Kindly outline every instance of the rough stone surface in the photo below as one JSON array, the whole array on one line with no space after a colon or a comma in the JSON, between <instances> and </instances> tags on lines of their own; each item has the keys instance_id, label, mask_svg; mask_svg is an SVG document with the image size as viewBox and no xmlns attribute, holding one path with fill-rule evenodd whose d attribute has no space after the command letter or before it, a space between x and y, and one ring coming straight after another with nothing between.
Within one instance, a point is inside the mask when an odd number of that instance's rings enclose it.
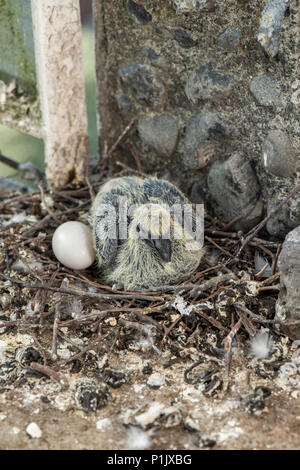
<instances>
[{"instance_id":1,"label":"rough stone surface","mask_svg":"<svg viewBox=\"0 0 300 470\"><path fill-rule=\"evenodd\" d=\"M143 117L138 120L138 132L143 143L151 147L159 155L168 157L171 156L175 149L178 136L178 126L175 119L172 115L163 114L150 117Z\"/></svg>"},{"instance_id":2,"label":"rough stone surface","mask_svg":"<svg viewBox=\"0 0 300 470\"><path fill-rule=\"evenodd\" d=\"M237 47L239 43L241 38L241 34L234 26L230 25L225 30L219 37L218 40L219 42L226 50L231 51Z\"/></svg>"},{"instance_id":3,"label":"rough stone surface","mask_svg":"<svg viewBox=\"0 0 300 470\"><path fill-rule=\"evenodd\" d=\"M279 319L283 319L287 321L291 321L300 320L300 226L298 226L287 235L283 244L281 253L278 259L278 267L281 273L280 282L281 288L276 306L276 314ZM300 325L286 327L286 331L292 339L300 340Z\"/></svg>"},{"instance_id":4,"label":"rough stone surface","mask_svg":"<svg viewBox=\"0 0 300 470\"><path fill-rule=\"evenodd\" d=\"M188 98L194 105L200 100L210 100L214 102L227 97L231 93L234 82L232 77L227 74L222 74L216 71L216 66L211 62L205 62L195 69L194 69L188 79L185 87L185 91Z\"/></svg>"},{"instance_id":5,"label":"rough stone surface","mask_svg":"<svg viewBox=\"0 0 300 470\"><path fill-rule=\"evenodd\" d=\"M191 188L190 197L191 202L197 204L204 204L206 192L205 189L206 186L204 182L202 184L198 182L195 182Z\"/></svg>"},{"instance_id":6,"label":"rough stone surface","mask_svg":"<svg viewBox=\"0 0 300 470\"><path fill-rule=\"evenodd\" d=\"M170 31L173 37L178 43L180 46L187 49L195 46L199 43L192 38L187 30L180 28L171 28Z\"/></svg>"},{"instance_id":7,"label":"rough stone surface","mask_svg":"<svg viewBox=\"0 0 300 470\"><path fill-rule=\"evenodd\" d=\"M116 101L121 112L126 113L130 112L132 109L133 108L132 103L130 99L126 94L122 93L119 93L115 95L115 97Z\"/></svg>"},{"instance_id":8,"label":"rough stone surface","mask_svg":"<svg viewBox=\"0 0 300 470\"><path fill-rule=\"evenodd\" d=\"M277 55L279 47L279 38L282 21L283 21L286 8L287 8L288 0L269 0L266 5L262 13L260 25L257 38L258 41L268 55L273 58Z\"/></svg>"},{"instance_id":9,"label":"rough stone surface","mask_svg":"<svg viewBox=\"0 0 300 470\"><path fill-rule=\"evenodd\" d=\"M137 3L132 0L128 0L127 3L127 7L129 12L137 21L138 22L144 25L152 21L152 16L141 4Z\"/></svg>"},{"instance_id":10,"label":"rough stone surface","mask_svg":"<svg viewBox=\"0 0 300 470\"><path fill-rule=\"evenodd\" d=\"M266 225L266 229L270 235L278 239L283 239L288 232L294 227L291 221L290 212L289 208L285 205L269 219ZM269 215L272 210L278 205L278 201L269 200L267 203L267 215Z\"/></svg>"},{"instance_id":11,"label":"rough stone surface","mask_svg":"<svg viewBox=\"0 0 300 470\"><path fill-rule=\"evenodd\" d=\"M261 218L263 207L259 184L255 174L250 164L246 158L239 154L235 154L223 163L216 163L212 166L208 176L208 186L210 193L217 205L220 214L223 220L228 222L238 216L242 216L245 218L234 225L236 229L248 230L255 226Z\"/></svg>"},{"instance_id":12,"label":"rough stone surface","mask_svg":"<svg viewBox=\"0 0 300 470\"><path fill-rule=\"evenodd\" d=\"M168 65L166 60L164 56L159 54L153 48L149 47L145 47L144 49L145 53L146 56L153 66L161 68L165 70L169 69L168 68Z\"/></svg>"},{"instance_id":13,"label":"rough stone surface","mask_svg":"<svg viewBox=\"0 0 300 470\"><path fill-rule=\"evenodd\" d=\"M119 75L123 83L129 87L137 101L151 108L159 108L163 107L166 101L166 89L165 87L159 78L156 71L150 66L146 64L134 64L134 65L121 68L119 71Z\"/></svg>"},{"instance_id":14,"label":"rough stone surface","mask_svg":"<svg viewBox=\"0 0 300 470\"><path fill-rule=\"evenodd\" d=\"M183 144L184 152L183 165L189 169L198 169L206 166L214 155L218 146L223 142L225 138L229 136L232 129L229 122L223 119L215 113L197 113L192 116L188 122L185 136Z\"/></svg>"},{"instance_id":15,"label":"rough stone surface","mask_svg":"<svg viewBox=\"0 0 300 470\"><path fill-rule=\"evenodd\" d=\"M174 0L173 2L176 9L178 13L185 12L190 12L194 11L198 8L203 7L208 3L208 0Z\"/></svg>"},{"instance_id":16,"label":"rough stone surface","mask_svg":"<svg viewBox=\"0 0 300 470\"><path fill-rule=\"evenodd\" d=\"M292 176L296 170L297 158L296 153L292 147L290 140L287 134L280 130L269 132L263 146L262 154L264 166L266 170L276 176L283 177Z\"/></svg>"},{"instance_id":17,"label":"rough stone surface","mask_svg":"<svg viewBox=\"0 0 300 470\"><path fill-rule=\"evenodd\" d=\"M255 77L252 81L250 85L250 89L252 94L259 104L265 106L275 106L280 104L280 96L277 87L276 81L270 76L265 74L262 74Z\"/></svg>"},{"instance_id":18,"label":"rough stone surface","mask_svg":"<svg viewBox=\"0 0 300 470\"><path fill-rule=\"evenodd\" d=\"M222 163L235 153L244 154L259 182L266 215L270 203L279 204L294 187L299 176L299 170L288 176L277 176L266 170L262 156L262 149L269 132L280 129L288 135L294 149L300 148L300 66L298 58L299 28L299 14L297 0L290 0L278 34L279 53L273 59L264 51L257 39L259 29L268 0L229 0L225 2L188 0L134 0L135 4L141 5L153 19L144 25L128 10L127 3L116 0L95 1L96 53L98 92L101 133L100 143L115 141L131 120L135 118L135 124L115 151L109 163L112 172L116 170L115 162L119 160L131 166L132 162L126 141L132 146L139 157L144 172L167 178L189 194L194 184L199 183L207 202L213 201L212 210L220 210L208 187L207 178L213 164L217 162ZM207 164L200 168L195 157L185 151L191 116L212 113L231 123L232 133L222 140L208 139L202 152ZM173 116L179 126L177 144L170 158L159 154L154 146L147 145L141 138L137 126L140 119L151 118L154 113ZM300 206L295 196L286 205L286 233L280 229L281 237L299 224ZM223 33L231 32L233 27L241 34L239 44L232 49L226 49L222 43ZM126 82L118 74L118 70L135 67L137 63L140 67L134 78ZM114 97L119 94L125 94L132 104L120 112L120 101ZM228 86L223 86L228 78Z\"/></svg>"}]
</instances>

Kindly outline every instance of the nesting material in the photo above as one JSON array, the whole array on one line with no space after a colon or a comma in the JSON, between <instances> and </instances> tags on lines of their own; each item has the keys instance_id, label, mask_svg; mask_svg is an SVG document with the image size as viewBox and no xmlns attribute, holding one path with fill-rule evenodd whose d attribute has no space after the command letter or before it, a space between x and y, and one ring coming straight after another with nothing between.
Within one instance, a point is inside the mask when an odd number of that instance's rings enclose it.
<instances>
[{"instance_id":1,"label":"nesting material","mask_svg":"<svg viewBox=\"0 0 300 470\"><path fill-rule=\"evenodd\" d=\"M273 340L271 336L266 332L262 332L264 333L260 333L253 338L251 342L251 351L252 355L253 355L260 359L265 359L269 357L272 352L273 348Z\"/></svg>"}]
</instances>

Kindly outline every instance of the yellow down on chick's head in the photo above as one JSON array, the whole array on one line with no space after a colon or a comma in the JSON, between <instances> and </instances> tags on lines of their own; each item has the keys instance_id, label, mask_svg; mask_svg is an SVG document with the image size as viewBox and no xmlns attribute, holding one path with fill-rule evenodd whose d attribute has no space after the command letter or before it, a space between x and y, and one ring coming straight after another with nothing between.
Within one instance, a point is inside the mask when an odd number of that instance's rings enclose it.
<instances>
[{"instance_id":1,"label":"yellow down on chick's head","mask_svg":"<svg viewBox=\"0 0 300 470\"><path fill-rule=\"evenodd\" d=\"M195 272L202 258L204 251L200 242L196 240L192 230L183 229L182 219L182 210L185 205L191 207L187 198L172 184L167 181L154 178L123 177L110 180L102 186L94 201L90 211L89 222L92 229L96 255L103 279L110 284L122 284L126 290L138 290L170 284L174 284L187 278ZM122 211L122 205L126 200L126 217ZM195 222L195 216L192 212L192 227ZM122 203L120 207L120 196Z\"/></svg>"}]
</instances>

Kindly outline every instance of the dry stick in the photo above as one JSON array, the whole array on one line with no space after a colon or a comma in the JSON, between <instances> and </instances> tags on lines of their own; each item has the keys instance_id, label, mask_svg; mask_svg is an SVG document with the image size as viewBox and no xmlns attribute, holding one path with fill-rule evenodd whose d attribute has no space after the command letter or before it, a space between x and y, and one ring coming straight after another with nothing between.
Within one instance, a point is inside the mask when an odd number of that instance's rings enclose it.
<instances>
[{"instance_id":1,"label":"dry stick","mask_svg":"<svg viewBox=\"0 0 300 470\"><path fill-rule=\"evenodd\" d=\"M236 306L236 308L235 309L242 322L242 323L249 335L250 336L254 337L257 331L253 324L252 323L247 317L247 313L240 309Z\"/></svg>"},{"instance_id":2,"label":"dry stick","mask_svg":"<svg viewBox=\"0 0 300 470\"><path fill-rule=\"evenodd\" d=\"M265 272L269 265L268 261L264 266L259 272L255 274L256 280L259 280L262 276L264 272Z\"/></svg>"},{"instance_id":3,"label":"dry stick","mask_svg":"<svg viewBox=\"0 0 300 470\"><path fill-rule=\"evenodd\" d=\"M36 224L24 233L24 235L29 236L42 228L43 228L48 225L49 221L53 216L49 214L46 216ZM90 204L90 199L89 201L83 202L81 204L74 208L75 207L56 213L56 221L61 216L69 214L77 211L82 210L83 207L89 204Z\"/></svg>"},{"instance_id":4,"label":"dry stick","mask_svg":"<svg viewBox=\"0 0 300 470\"><path fill-rule=\"evenodd\" d=\"M195 280L194 281L200 278L200 277L208 272L215 270L222 269L224 268L224 264L222 263L220 263L216 265L199 272L196 273L191 279L191 280ZM184 282L187 283L188 283L189 280L188 280Z\"/></svg>"},{"instance_id":5,"label":"dry stick","mask_svg":"<svg viewBox=\"0 0 300 470\"><path fill-rule=\"evenodd\" d=\"M35 290L36 289L40 289L49 290L53 292L58 292L64 294L80 296L93 298L101 300L117 300L132 299L152 301L162 301L165 300L161 297L146 296L134 294L117 294L111 295L107 294L93 293L86 291L81 291L73 289L54 287L49 286L41 284L37 284L31 285L25 282L14 279L4 275L0 272L0 277L11 282L21 285L26 288Z\"/></svg>"},{"instance_id":6,"label":"dry stick","mask_svg":"<svg viewBox=\"0 0 300 470\"><path fill-rule=\"evenodd\" d=\"M92 202L95 198L95 193L89 179L88 175L86 175L85 178L87 185L89 189L90 197L90 198Z\"/></svg>"},{"instance_id":7,"label":"dry stick","mask_svg":"<svg viewBox=\"0 0 300 470\"><path fill-rule=\"evenodd\" d=\"M230 228L236 223L240 221L240 220L244 218L244 216L237 216L228 223L225 226L224 224L223 230L226 231Z\"/></svg>"},{"instance_id":8,"label":"dry stick","mask_svg":"<svg viewBox=\"0 0 300 470\"><path fill-rule=\"evenodd\" d=\"M206 241L207 240L218 249L223 253L231 258L233 257L233 255L225 249L217 244L214 240L207 236L205 236Z\"/></svg>"},{"instance_id":9,"label":"dry stick","mask_svg":"<svg viewBox=\"0 0 300 470\"><path fill-rule=\"evenodd\" d=\"M126 127L116 141L108 151L107 154L110 155L112 154L119 144L120 142L129 131L133 125L135 121L135 119L133 119Z\"/></svg>"},{"instance_id":10,"label":"dry stick","mask_svg":"<svg viewBox=\"0 0 300 470\"><path fill-rule=\"evenodd\" d=\"M51 368L47 366L43 365L40 364L36 362L32 362L29 367L43 374L48 376L56 381L60 382L61 383L67 384L67 381L65 377L61 376L61 374L59 374Z\"/></svg>"},{"instance_id":11,"label":"dry stick","mask_svg":"<svg viewBox=\"0 0 300 470\"><path fill-rule=\"evenodd\" d=\"M263 286L270 283L279 278L281 273L279 272L276 273L263 281L260 282L260 285Z\"/></svg>"},{"instance_id":12,"label":"dry stick","mask_svg":"<svg viewBox=\"0 0 300 470\"><path fill-rule=\"evenodd\" d=\"M237 233L235 232L227 232L219 230L215 230L207 229L206 228L205 233L211 236L220 237L225 237L225 239L230 239L235 240L239 238ZM254 237L253 240L253 246L257 246L258 243L263 244L266 246L273 247L277 247L278 243L273 242L256 237Z\"/></svg>"},{"instance_id":13,"label":"dry stick","mask_svg":"<svg viewBox=\"0 0 300 470\"><path fill-rule=\"evenodd\" d=\"M234 325L229 333L223 341L224 347L227 353L230 353L232 341L234 337L238 331L242 323L241 317L235 325Z\"/></svg>"},{"instance_id":14,"label":"dry stick","mask_svg":"<svg viewBox=\"0 0 300 470\"><path fill-rule=\"evenodd\" d=\"M82 349L79 353L74 355L65 361L66 364L73 361L73 360L77 359L83 355L83 354L92 349L93 349L93 347L97 345L97 344L108 336L112 334L113 333L110 333L104 337L98 337L87 345L87 346Z\"/></svg>"},{"instance_id":15,"label":"dry stick","mask_svg":"<svg viewBox=\"0 0 300 470\"><path fill-rule=\"evenodd\" d=\"M136 162L138 171L141 173L142 173L142 168L140 159L134 149L132 145L128 144L129 149L134 158L135 162Z\"/></svg>"},{"instance_id":16,"label":"dry stick","mask_svg":"<svg viewBox=\"0 0 300 470\"><path fill-rule=\"evenodd\" d=\"M275 319L271 320L265 319L262 317L254 313L244 306L240 304L236 303L232 304L237 308L243 311L250 316L253 320L253 321L258 322L265 324L280 324L285 326L289 326L296 325L300 324L300 320L290 321L292 322L287 322L283 320L277 320Z\"/></svg>"},{"instance_id":17,"label":"dry stick","mask_svg":"<svg viewBox=\"0 0 300 470\"><path fill-rule=\"evenodd\" d=\"M277 248L275 256L274 256L271 269L272 269L272 274L274 275L276 271L277 263L278 259L282 246L282 244L279 244L279 246Z\"/></svg>"},{"instance_id":18,"label":"dry stick","mask_svg":"<svg viewBox=\"0 0 300 470\"><path fill-rule=\"evenodd\" d=\"M267 286L259 287L258 290L259 292L263 291L272 290L278 290L279 292L280 288L280 284L276 284L276 285Z\"/></svg>"},{"instance_id":19,"label":"dry stick","mask_svg":"<svg viewBox=\"0 0 300 470\"><path fill-rule=\"evenodd\" d=\"M197 310L197 308L193 311L199 316L203 318L221 331L227 332L228 330L227 328L223 326L220 322L212 317L211 317L202 311Z\"/></svg>"},{"instance_id":20,"label":"dry stick","mask_svg":"<svg viewBox=\"0 0 300 470\"><path fill-rule=\"evenodd\" d=\"M138 170L133 169L125 164L119 161L117 161L116 164L120 166L128 172L129 172L140 175L140 176L149 177L147 174Z\"/></svg>"},{"instance_id":21,"label":"dry stick","mask_svg":"<svg viewBox=\"0 0 300 470\"><path fill-rule=\"evenodd\" d=\"M158 287L153 286L146 290L145 291L155 292L166 291L178 292L187 290L191 290L193 292L198 292L207 290L218 285L220 282L233 280L233 276L231 272L230 274L223 274L216 276L201 284L200 285L191 283L187 284L175 285L165 285Z\"/></svg>"},{"instance_id":22,"label":"dry stick","mask_svg":"<svg viewBox=\"0 0 300 470\"><path fill-rule=\"evenodd\" d=\"M236 258L238 258L245 247L254 237L266 224L271 217L276 213L295 195L299 192L300 192L300 184L298 184L286 197L282 202L271 211L269 215L262 220L259 224L250 231L248 233L246 237L236 255Z\"/></svg>"},{"instance_id":23,"label":"dry stick","mask_svg":"<svg viewBox=\"0 0 300 470\"><path fill-rule=\"evenodd\" d=\"M161 351L162 349L164 344L169 334L179 321L182 319L180 315L169 327L170 328L165 329L165 332L163 337L160 343L159 348Z\"/></svg>"},{"instance_id":24,"label":"dry stick","mask_svg":"<svg viewBox=\"0 0 300 470\"><path fill-rule=\"evenodd\" d=\"M52 348L51 353L52 360L56 361L57 359L57 338L58 328L58 324L60 320L61 313L59 308L59 304L57 304L55 310L55 314L53 326L53 327Z\"/></svg>"},{"instance_id":25,"label":"dry stick","mask_svg":"<svg viewBox=\"0 0 300 470\"><path fill-rule=\"evenodd\" d=\"M58 221L57 216L56 216L51 208L50 208L45 199L45 194L42 182L38 185L40 191L41 199L41 201L49 215L53 218L54 218L57 223Z\"/></svg>"}]
</instances>

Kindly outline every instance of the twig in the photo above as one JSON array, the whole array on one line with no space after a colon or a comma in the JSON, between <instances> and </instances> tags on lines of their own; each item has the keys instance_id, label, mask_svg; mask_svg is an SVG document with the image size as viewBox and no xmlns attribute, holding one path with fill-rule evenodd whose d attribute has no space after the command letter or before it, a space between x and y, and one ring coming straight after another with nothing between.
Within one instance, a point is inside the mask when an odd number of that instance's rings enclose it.
<instances>
[{"instance_id":1,"label":"twig","mask_svg":"<svg viewBox=\"0 0 300 470\"><path fill-rule=\"evenodd\" d=\"M278 258L282 247L282 244L280 244L277 248L275 256L274 256L271 268L272 270L272 274L274 275L276 271Z\"/></svg>"},{"instance_id":2,"label":"twig","mask_svg":"<svg viewBox=\"0 0 300 470\"><path fill-rule=\"evenodd\" d=\"M162 349L164 344L168 336L172 330L181 319L181 316L180 316L168 327L170 328L165 329L165 332L163 337L160 343L159 348L161 351Z\"/></svg>"},{"instance_id":3,"label":"twig","mask_svg":"<svg viewBox=\"0 0 300 470\"><path fill-rule=\"evenodd\" d=\"M88 175L86 175L85 179L88 187L89 189L90 197L92 202L95 198L95 193L89 179Z\"/></svg>"},{"instance_id":4,"label":"twig","mask_svg":"<svg viewBox=\"0 0 300 470\"><path fill-rule=\"evenodd\" d=\"M222 325L219 321L208 315L202 311L195 308L194 312L204 319L217 328L221 331L227 332L228 330L227 328Z\"/></svg>"},{"instance_id":5,"label":"twig","mask_svg":"<svg viewBox=\"0 0 300 470\"><path fill-rule=\"evenodd\" d=\"M80 358L83 354L92 349L101 341L108 336L112 334L113 333L110 333L104 337L100 336L102 337L97 336L97 338L91 342L78 353L74 355L65 361L66 364L73 361L74 360Z\"/></svg>"},{"instance_id":6,"label":"twig","mask_svg":"<svg viewBox=\"0 0 300 470\"><path fill-rule=\"evenodd\" d=\"M128 144L129 149L137 165L137 170L138 168L139 173L142 173L142 168L140 159L134 149L132 145Z\"/></svg>"},{"instance_id":7,"label":"twig","mask_svg":"<svg viewBox=\"0 0 300 470\"><path fill-rule=\"evenodd\" d=\"M160 301L164 299L161 297L146 296L135 294L112 294L114 295L107 294L93 293L91 292L72 289L56 287L53 287L41 284L37 284L31 285L23 281L19 281L8 276L6 276L0 273L0 277L4 279L20 285L26 288L35 290L36 289L42 289L49 290L53 292L58 292L62 294L75 295L77 296L88 297L101 300L114 300L133 299L151 301Z\"/></svg>"},{"instance_id":8,"label":"twig","mask_svg":"<svg viewBox=\"0 0 300 470\"><path fill-rule=\"evenodd\" d=\"M281 273L279 272L276 273L263 281L261 281L260 285L263 286L270 283L279 278Z\"/></svg>"},{"instance_id":9,"label":"twig","mask_svg":"<svg viewBox=\"0 0 300 470\"><path fill-rule=\"evenodd\" d=\"M231 351L231 347L232 341L234 337L238 331L242 323L241 317L235 325L234 325L229 333L223 341L224 347L227 353L228 353Z\"/></svg>"},{"instance_id":10,"label":"twig","mask_svg":"<svg viewBox=\"0 0 300 470\"><path fill-rule=\"evenodd\" d=\"M299 192L300 192L300 184L298 184L285 198L285 199L270 212L269 215L264 218L258 225L248 232L247 236L246 237L236 255L236 259L240 257L241 253L245 247L254 237L266 224L271 217L276 213L294 196Z\"/></svg>"},{"instance_id":11,"label":"twig","mask_svg":"<svg viewBox=\"0 0 300 470\"><path fill-rule=\"evenodd\" d=\"M207 240L214 246L224 254L230 257L231 258L233 258L233 255L225 249L216 243L214 240L207 236L205 236L206 241Z\"/></svg>"},{"instance_id":12,"label":"twig","mask_svg":"<svg viewBox=\"0 0 300 470\"><path fill-rule=\"evenodd\" d=\"M225 226L224 224L223 230L226 231L230 228L236 223L243 219L245 217L243 216L237 216L228 223Z\"/></svg>"},{"instance_id":13,"label":"twig","mask_svg":"<svg viewBox=\"0 0 300 470\"><path fill-rule=\"evenodd\" d=\"M110 155L112 154L119 144L120 142L129 131L132 127L135 121L135 119L134 119L130 121L130 122L123 131L120 135L116 141L108 151L107 154Z\"/></svg>"},{"instance_id":14,"label":"twig","mask_svg":"<svg viewBox=\"0 0 300 470\"><path fill-rule=\"evenodd\" d=\"M267 261L266 263L262 269L257 273L256 272L255 276L258 281L262 276L263 274L269 266L269 264Z\"/></svg>"},{"instance_id":15,"label":"twig","mask_svg":"<svg viewBox=\"0 0 300 470\"><path fill-rule=\"evenodd\" d=\"M239 304L235 304L235 308L240 318L243 325L248 333L251 337L255 336L255 335L257 331L256 329L247 316L247 312L240 308L242 306Z\"/></svg>"},{"instance_id":16,"label":"twig","mask_svg":"<svg viewBox=\"0 0 300 470\"><path fill-rule=\"evenodd\" d=\"M259 287L258 290L259 292L263 291L272 290L278 290L279 292L280 288L280 284L275 284L277 285L265 286Z\"/></svg>"},{"instance_id":17,"label":"twig","mask_svg":"<svg viewBox=\"0 0 300 470\"><path fill-rule=\"evenodd\" d=\"M221 274L212 278L205 282L201 284L196 284L192 283L176 285L163 285L159 287L148 287L150 288L144 291L148 292L152 292L169 291L175 292L186 291L190 290L193 293L198 293L209 289L216 286L221 282L233 280L235 276L230 271L230 274Z\"/></svg>"},{"instance_id":18,"label":"twig","mask_svg":"<svg viewBox=\"0 0 300 470\"><path fill-rule=\"evenodd\" d=\"M56 220L57 223L58 221L57 217L54 213L52 209L51 210L45 199L45 194L42 182L40 182L38 186L40 191L41 199L43 205L50 216Z\"/></svg>"},{"instance_id":19,"label":"twig","mask_svg":"<svg viewBox=\"0 0 300 470\"><path fill-rule=\"evenodd\" d=\"M31 368L45 375L46 375L56 381L64 384L65 385L68 383L65 377L55 371L51 368L45 365L42 365L36 362L32 362L30 365L30 369Z\"/></svg>"},{"instance_id":20,"label":"twig","mask_svg":"<svg viewBox=\"0 0 300 470\"><path fill-rule=\"evenodd\" d=\"M116 164L120 166L126 170L127 171L132 173L137 174L141 176L148 177L149 175L138 170L136 170L123 163L119 161L117 161Z\"/></svg>"},{"instance_id":21,"label":"twig","mask_svg":"<svg viewBox=\"0 0 300 470\"><path fill-rule=\"evenodd\" d=\"M57 359L57 339L58 325L60 318L61 314L60 309L60 303L58 303L55 308L55 314L53 326L52 346L51 354L52 360L56 361Z\"/></svg>"}]
</instances>

